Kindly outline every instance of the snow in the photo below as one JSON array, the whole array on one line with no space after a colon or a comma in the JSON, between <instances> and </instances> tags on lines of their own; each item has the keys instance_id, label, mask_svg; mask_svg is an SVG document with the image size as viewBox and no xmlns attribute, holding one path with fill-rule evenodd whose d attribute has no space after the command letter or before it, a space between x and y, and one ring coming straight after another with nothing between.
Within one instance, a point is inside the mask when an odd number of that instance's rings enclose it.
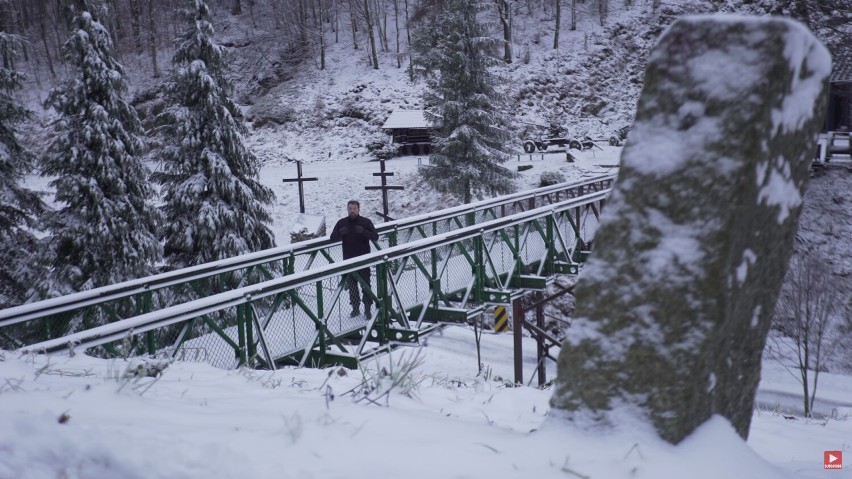
<instances>
[{"instance_id":1,"label":"snow","mask_svg":"<svg viewBox=\"0 0 852 479\"><path fill-rule=\"evenodd\" d=\"M777 363L765 361L750 438L745 445L722 418L714 418L678 447L666 445L628 421L611 434L580 430L549 410L550 389L505 387L504 379L512 377L512 335L484 334L482 354L489 378L477 377L472 330L453 326L424 340L423 364L414 374L421 381L410 397L392 391L385 406L353 402L347 391L361 384L361 372L286 368L278 371L227 371L192 362L174 362L159 379L120 379L133 363L76 356L24 356L0 351L0 479L82 478L381 477L507 477L676 478L826 478L821 462L823 450L852 451L852 424L849 420L852 377L827 373L821 375L816 411L839 419L785 419L801 413L799 386L789 372ZM347 199L362 199L362 212L371 217L380 207L379 192L364 192L378 166L363 147L368 140L389 138L378 128L393 109L421 107L417 92L383 55L381 71L368 70L364 57L343 43L329 46L327 71L294 70L295 80L272 92L277 100L297 112L298 122L252 130L246 141L264 162L260 182L276 191L273 228L279 245L289 244L289 230L299 222L297 188L279 181L294 174L292 159L305 160L305 176L320 176L320 181L305 186L308 211L333 219L343 216ZM517 15L515 60L506 73L510 83L527 86L533 69L560 86L574 77L607 99L631 104L631 94L618 87L593 84L582 63L587 41L591 52L603 50L590 26L598 20L592 14L581 14L578 31L563 29L559 50L547 46L553 22ZM519 157L506 166L533 165L534 169L521 173L520 188L535 186L542 171L559 170L570 180L616 171L620 149L604 146L604 151L573 152L577 163L566 165L563 153ZM420 185L415 172L423 157L402 157L388 161L388 168L398 174L390 182L405 185L407 190L391 192L392 216L400 218L455 204ZM523 103L517 118L542 124L551 112L569 118L574 129L586 126L576 117L575 103L555 101L561 90L551 87L550 95ZM826 213L811 225L806 238L821 247L848 248L845 226ZM628 145L646 138L643 147L660 159L677 159L677 142L633 130ZM796 125L805 102L785 105L778 128ZM610 5L615 20L637 16L647 5ZM701 122L701 107L685 103L678 116L700 118L696 127L711 131L716 125ZM835 197L821 197L822 211L849 206L830 199L848 197L850 188L837 188ZM525 373L532 378L534 342L524 337ZM523 46L541 35L543 42L534 42L529 66L519 60ZM401 358L399 351L366 366L370 372ZM29 177L27 185L50 193L49 178ZM338 114L348 105L361 110L367 119L355 119ZM629 122L617 105L606 120ZM785 53L793 66L801 52L791 50ZM777 201L782 191L767 191L767 201ZM831 473L831 477L848 477L848 469ZM554 366L548 362L548 377L553 378ZM602 132L610 126L593 125Z\"/></svg>"},{"instance_id":2,"label":"snow","mask_svg":"<svg viewBox=\"0 0 852 479\"><path fill-rule=\"evenodd\" d=\"M741 286L745 281L747 279L748 271L751 265L755 264L757 259L757 255L750 249L747 248L743 253L743 259L740 265L736 270L736 275L738 283Z\"/></svg>"},{"instance_id":3,"label":"snow","mask_svg":"<svg viewBox=\"0 0 852 479\"><path fill-rule=\"evenodd\" d=\"M136 361L94 359L86 356L21 356L7 351L0 357L0 455L0 477L25 479L70 478L159 478L304 477L308 478L381 477L433 478L438 477L560 478L574 476L570 471L594 478L702 479L772 477L823 478L822 450L852 450L852 422L845 418L820 420L785 420L786 409L764 404L754 414L750 440L744 444L724 418L714 417L678 446L666 444L626 417L613 432L582 431L549 409L550 389L505 386L512 373L512 334L483 334L481 355L488 375L477 375L472 329L454 326L428 337L418 356L424 361L411 375L414 386L396 389L373 405L348 392L382 368L398 372L400 364L418 354L415 349L401 349L366 365L364 372L287 368L276 371L222 370L198 363L174 362L158 378L123 376L136 370ZM790 376L767 362L759 399L796 386ZM826 389L848 402L852 388L851 377L825 374ZM532 381L535 344L524 337L524 371ZM553 376L553 364L548 362L548 378Z\"/></svg>"},{"instance_id":4,"label":"snow","mask_svg":"<svg viewBox=\"0 0 852 479\"><path fill-rule=\"evenodd\" d=\"M424 110L394 110L383 125L381 129L412 128L431 128L430 124L426 119Z\"/></svg>"},{"instance_id":5,"label":"snow","mask_svg":"<svg viewBox=\"0 0 852 479\"><path fill-rule=\"evenodd\" d=\"M299 214L290 230L291 234L302 234L306 233L316 235L325 224L325 217L321 215L305 214Z\"/></svg>"},{"instance_id":6,"label":"snow","mask_svg":"<svg viewBox=\"0 0 852 479\"><path fill-rule=\"evenodd\" d=\"M789 27L784 47L784 56L788 61L793 73L789 93L784 99L781 109L772 111L773 123L772 132L786 133L800 129L806 121L813 117L815 111L815 107L827 80L831 74L832 66L831 56L827 49L821 44L805 26L800 23L787 20Z\"/></svg>"},{"instance_id":7,"label":"snow","mask_svg":"<svg viewBox=\"0 0 852 479\"><path fill-rule=\"evenodd\" d=\"M378 184L373 174L379 171L378 162L361 158L349 160L329 159L303 164L303 176L317 177L320 181L307 183L304 188L306 213L325 216L328 228L345 215L347 200L354 199L361 201L361 214L379 224L381 220L377 213L382 210L381 192L364 190L365 186ZM519 190L537 188L540 175L546 171L561 171L569 181L614 173L621 149L602 144L603 150L578 152L574 149L575 163L566 163L564 151L556 151L516 156L504 165L514 170L520 165L533 165L532 169L519 173ZM390 216L394 218L409 217L459 205L458 200L438 194L424 186L417 175L418 166L429 161L427 156L403 156L386 161L386 169L396 175L388 179L389 184L406 186L404 190L389 191ZM281 182L282 178L292 178L295 174L295 164L269 162L261 169L259 182L275 191L276 197L271 213L273 220L272 228L279 246L289 244L291 226L298 221L299 211L298 187L294 184Z\"/></svg>"},{"instance_id":8,"label":"snow","mask_svg":"<svg viewBox=\"0 0 852 479\"><path fill-rule=\"evenodd\" d=\"M791 211L801 205L802 199L799 188L792 179L789 164L783 157L779 157L774 160L759 161L756 166L757 178L757 183L760 188L757 200L759 204L765 204L769 206L778 206L779 210L777 218L777 223L782 224L789 216Z\"/></svg>"}]
</instances>

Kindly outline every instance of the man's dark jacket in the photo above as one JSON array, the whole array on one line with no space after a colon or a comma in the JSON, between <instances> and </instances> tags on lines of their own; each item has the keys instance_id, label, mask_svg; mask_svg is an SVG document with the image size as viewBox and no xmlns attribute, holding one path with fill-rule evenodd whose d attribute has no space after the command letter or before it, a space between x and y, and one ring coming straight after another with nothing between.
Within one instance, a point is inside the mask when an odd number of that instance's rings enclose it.
<instances>
[{"instance_id":1,"label":"man's dark jacket","mask_svg":"<svg viewBox=\"0 0 852 479\"><path fill-rule=\"evenodd\" d=\"M330 237L332 241L342 240L343 258L346 259L370 253L370 240L377 241L378 235L372 222L367 218L360 216L353 218L346 216L338 221L332 231ZM359 234L356 229L359 225L364 231Z\"/></svg>"}]
</instances>

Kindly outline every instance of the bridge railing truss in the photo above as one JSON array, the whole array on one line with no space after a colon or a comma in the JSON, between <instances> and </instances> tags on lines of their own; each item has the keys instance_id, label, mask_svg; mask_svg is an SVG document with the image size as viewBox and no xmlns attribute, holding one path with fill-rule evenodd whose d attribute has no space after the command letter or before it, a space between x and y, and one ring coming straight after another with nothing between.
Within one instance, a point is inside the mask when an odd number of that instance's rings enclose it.
<instances>
[{"instance_id":1,"label":"bridge railing truss","mask_svg":"<svg viewBox=\"0 0 852 479\"><path fill-rule=\"evenodd\" d=\"M485 221L458 228L431 222L432 232L426 238L414 239L345 261L337 261L147 312L142 307L124 319L16 348L23 351L54 352L72 348L102 357L146 355L206 362L221 368L249 367L274 368L286 364L318 366L338 364L354 368L358 360L400 346L417 344L420 335L436 324L467 322L493 304L506 304L523 291L543 290L550 279L557 274L577 274L593 237L609 188L603 190ZM372 315L350 316L348 284L355 280L373 301ZM109 308L92 304L87 311L102 313ZM357 271L368 268L372 271L367 282ZM38 319L23 324L39 326Z\"/></svg>"},{"instance_id":2,"label":"bridge railing truss","mask_svg":"<svg viewBox=\"0 0 852 479\"><path fill-rule=\"evenodd\" d=\"M246 286L343 261L340 243L321 238L304 242L135 280L7 309L0 311L0 349L16 349L33 343L64 336L105 324ZM504 217L536 207L578 197L611 187L613 176L603 176L580 181L565 183L408 218L378 225L379 240L373 245L378 249L385 249L471 226L481 222Z\"/></svg>"}]
</instances>

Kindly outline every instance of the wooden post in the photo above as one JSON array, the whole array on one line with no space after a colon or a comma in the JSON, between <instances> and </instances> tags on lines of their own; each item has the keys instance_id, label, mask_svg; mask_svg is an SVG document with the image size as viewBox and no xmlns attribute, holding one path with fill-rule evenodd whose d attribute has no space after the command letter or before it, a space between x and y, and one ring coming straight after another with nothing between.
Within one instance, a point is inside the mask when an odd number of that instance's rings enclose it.
<instances>
[{"instance_id":1,"label":"wooden post","mask_svg":"<svg viewBox=\"0 0 852 479\"><path fill-rule=\"evenodd\" d=\"M300 213L305 214L304 189L304 182L309 181L318 181L318 177L303 178L302 173L302 162L297 160L297 177L293 178L283 179L282 182L297 182L298 184L299 197L300 207Z\"/></svg>"},{"instance_id":2,"label":"wooden post","mask_svg":"<svg viewBox=\"0 0 852 479\"><path fill-rule=\"evenodd\" d=\"M512 314L514 346L514 381L516 385L521 385L524 383L523 378L523 366L522 343L522 330L523 312L520 298L516 298L512 300Z\"/></svg>"},{"instance_id":3,"label":"wooden post","mask_svg":"<svg viewBox=\"0 0 852 479\"><path fill-rule=\"evenodd\" d=\"M383 206L383 212L377 213L382 217L384 221L390 221L393 219L387 214L389 213L388 192L390 190L403 190L405 187L398 185L387 185L387 176L394 176L394 172L386 172L385 167L385 160L380 160L380 173L373 173L373 176L381 177L381 186L368 186L364 188L367 190L382 190Z\"/></svg>"},{"instance_id":4,"label":"wooden post","mask_svg":"<svg viewBox=\"0 0 852 479\"><path fill-rule=\"evenodd\" d=\"M537 367L538 385L542 388L546 382L546 369L544 360L546 352L544 341L545 340L544 335L540 333L545 330L544 311L544 302L542 302L543 295L540 291L535 298L538 303L535 308L536 314L536 325L539 330L538 334L536 335L537 341Z\"/></svg>"}]
</instances>

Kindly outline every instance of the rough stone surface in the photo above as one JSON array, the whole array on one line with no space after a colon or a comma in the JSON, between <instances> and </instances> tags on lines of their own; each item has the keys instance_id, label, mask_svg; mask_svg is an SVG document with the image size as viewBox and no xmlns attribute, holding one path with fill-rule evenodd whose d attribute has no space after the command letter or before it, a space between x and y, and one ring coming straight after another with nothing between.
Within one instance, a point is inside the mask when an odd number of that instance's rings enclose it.
<instances>
[{"instance_id":1,"label":"rough stone surface","mask_svg":"<svg viewBox=\"0 0 852 479\"><path fill-rule=\"evenodd\" d=\"M576 293L576 316L559 357L557 387L551 402L583 427L609 425L638 414L651 424L662 438L676 444L714 414L726 416L744 439L748 435L763 349L774 305L787 265L796 229L816 134L823 120L831 62L827 51L806 28L793 21L712 15L679 19L661 38L650 57L634 127L623 153L620 174L595 239L596 249L581 276Z\"/></svg>"}]
</instances>

